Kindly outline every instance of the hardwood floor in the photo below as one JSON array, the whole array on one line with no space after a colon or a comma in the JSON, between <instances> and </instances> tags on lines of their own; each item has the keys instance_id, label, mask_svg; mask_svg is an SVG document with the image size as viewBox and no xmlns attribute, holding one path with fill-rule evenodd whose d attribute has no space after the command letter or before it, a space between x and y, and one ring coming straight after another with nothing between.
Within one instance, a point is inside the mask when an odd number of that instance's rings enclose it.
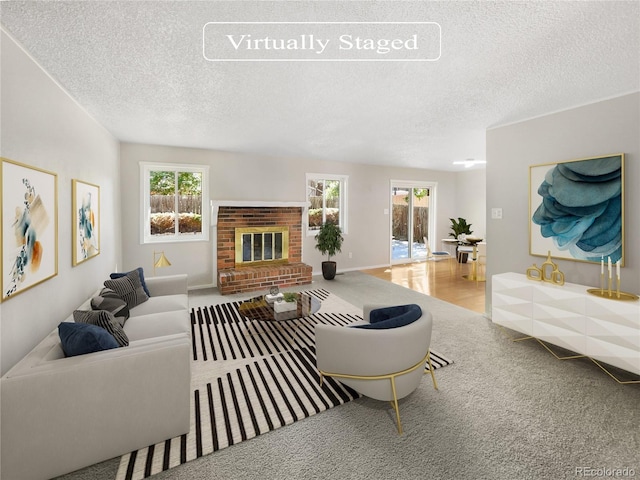
<instances>
[{"instance_id":1,"label":"hardwood floor","mask_svg":"<svg viewBox=\"0 0 640 480\"><path fill-rule=\"evenodd\" d=\"M485 313L485 282L478 282L466 280L462 276L471 272L471 264L452 262L441 260L437 261L420 262L366 270L362 272L394 283L480 313Z\"/></svg>"}]
</instances>

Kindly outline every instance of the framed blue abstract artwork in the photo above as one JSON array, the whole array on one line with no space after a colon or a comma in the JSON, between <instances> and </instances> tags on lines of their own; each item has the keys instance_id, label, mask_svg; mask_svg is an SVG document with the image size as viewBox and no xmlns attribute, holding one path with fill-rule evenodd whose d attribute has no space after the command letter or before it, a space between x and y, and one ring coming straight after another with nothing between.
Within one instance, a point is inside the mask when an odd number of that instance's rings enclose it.
<instances>
[{"instance_id":1,"label":"framed blue abstract artwork","mask_svg":"<svg viewBox=\"0 0 640 480\"><path fill-rule=\"evenodd\" d=\"M2 301L7 299L55 276L58 272L57 191L57 175L51 172L19 163L2 157L1 171L2 197L1 219L2 235L1 250L2 262Z\"/></svg>"},{"instance_id":2,"label":"framed blue abstract artwork","mask_svg":"<svg viewBox=\"0 0 640 480\"><path fill-rule=\"evenodd\" d=\"M73 234L72 263L75 266L99 254L100 252L100 187L95 185L74 179L72 181L72 230Z\"/></svg>"},{"instance_id":3,"label":"framed blue abstract artwork","mask_svg":"<svg viewBox=\"0 0 640 480\"><path fill-rule=\"evenodd\" d=\"M606 262L610 259L613 264L620 260L624 264L624 153L605 156L530 166L529 176L530 186L529 209L530 255L546 257L549 251L554 258L595 263Z\"/></svg>"}]
</instances>

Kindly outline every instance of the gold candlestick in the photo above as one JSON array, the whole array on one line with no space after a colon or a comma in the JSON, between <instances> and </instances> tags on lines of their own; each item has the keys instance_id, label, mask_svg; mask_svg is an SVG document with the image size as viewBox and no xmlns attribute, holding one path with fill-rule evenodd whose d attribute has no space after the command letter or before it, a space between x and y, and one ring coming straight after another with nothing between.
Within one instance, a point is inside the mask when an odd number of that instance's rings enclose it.
<instances>
[{"instance_id":1,"label":"gold candlestick","mask_svg":"<svg viewBox=\"0 0 640 480\"><path fill-rule=\"evenodd\" d=\"M618 301L639 301L639 296L635 294L621 291L621 281L620 276L616 275L616 290L615 295L613 295L612 288L612 277L609 277L608 282L608 288L606 291L604 287L605 281L605 277L603 272L601 275L601 283L600 288L587 289L587 293L600 297Z\"/></svg>"}]
</instances>

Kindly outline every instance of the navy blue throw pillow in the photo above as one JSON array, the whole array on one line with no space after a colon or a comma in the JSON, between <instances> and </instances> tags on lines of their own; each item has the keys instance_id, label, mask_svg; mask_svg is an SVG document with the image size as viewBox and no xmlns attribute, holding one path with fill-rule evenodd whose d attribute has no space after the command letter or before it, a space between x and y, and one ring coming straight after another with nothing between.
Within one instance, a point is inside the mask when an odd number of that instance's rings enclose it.
<instances>
[{"instance_id":1,"label":"navy blue throw pillow","mask_svg":"<svg viewBox=\"0 0 640 480\"><path fill-rule=\"evenodd\" d=\"M119 347L114 337L104 329L95 325L82 323L62 322L58 328L62 346L64 352L66 357L76 356Z\"/></svg>"},{"instance_id":2,"label":"navy blue throw pillow","mask_svg":"<svg viewBox=\"0 0 640 480\"><path fill-rule=\"evenodd\" d=\"M422 311L419 305L412 304L397 306L387 307L371 310L369 320L370 324L357 325L353 328L372 329L385 329L401 327L409 324L419 319L422 315Z\"/></svg>"},{"instance_id":3,"label":"navy blue throw pillow","mask_svg":"<svg viewBox=\"0 0 640 480\"><path fill-rule=\"evenodd\" d=\"M145 282L142 266L134 270L137 270L139 274L140 282L144 290L148 297L151 297L147 286ZM111 273L110 276L111 279L115 279L120 278L126 276L126 275L131 272L120 272L116 273Z\"/></svg>"}]
</instances>

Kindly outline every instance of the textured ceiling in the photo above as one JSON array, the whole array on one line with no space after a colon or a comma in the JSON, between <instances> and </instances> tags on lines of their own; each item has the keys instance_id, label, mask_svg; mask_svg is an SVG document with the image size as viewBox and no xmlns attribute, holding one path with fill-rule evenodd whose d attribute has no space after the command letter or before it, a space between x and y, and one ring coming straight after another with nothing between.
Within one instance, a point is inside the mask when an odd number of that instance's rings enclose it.
<instances>
[{"instance_id":1,"label":"textured ceiling","mask_svg":"<svg viewBox=\"0 0 640 480\"><path fill-rule=\"evenodd\" d=\"M464 169L451 163L469 158L485 160L485 129L640 90L640 2L533 1L529 2L185 2L113 2L1 2L1 24L88 112L122 141L205 148L270 155L449 170ZM208 62L203 56L203 25L212 22L259 22L437 22L442 28L441 59L431 62Z\"/></svg>"}]
</instances>

